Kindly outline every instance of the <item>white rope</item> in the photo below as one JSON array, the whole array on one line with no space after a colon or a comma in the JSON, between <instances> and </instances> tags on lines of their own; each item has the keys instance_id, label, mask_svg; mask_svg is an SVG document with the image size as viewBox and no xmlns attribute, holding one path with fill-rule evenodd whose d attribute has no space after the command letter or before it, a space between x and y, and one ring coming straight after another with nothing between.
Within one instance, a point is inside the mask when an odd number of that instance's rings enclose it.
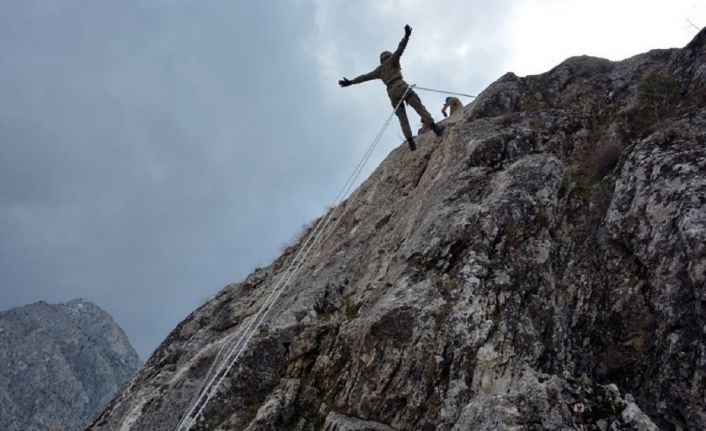
<instances>
[{"instance_id":1,"label":"white rope","mask_svg":"<svg viewBox=\"0 0 706 431\"><path fill-rule=\"evenodd\" d=\"M416 89L420 90L425 91L435 92L445 94L449 94L472 98L476 98L478 96L468 94L453 92L452 92L441 90L422 87L417 86Z\"/></svg>"},{"instance_id":2,"label":"white rope","mask_svg":"<svg viewBox=\"0 0 706 431\"><path fill-rule=\"evenodd\" d=\"M287 285L297 272L305 260L308 254L315 246L339 207L340 202L351 190L366 163L381 139L390 122L404 100L408 92L417 86L413 84L407 87L402 97L396 106L348 179L333 201L332 209L326 216L321 218L314 229L309 235L292 260L277 284L253 318L251 318L237 341L229 350L222 363L217 366L215 371L206 384L200 386L199 395L177 425L176 431L188 431L198 420L205 407L215 394L225 378L229 374L233 367L264 320L274 304L279 298ZM228 338L214 360L214 362L209 369L208 376L225 349L235 336L237 332ZM340 218L334 227L340 222ZM223 367L227 363L227 367Z\"/></svg>"}]
</instances>

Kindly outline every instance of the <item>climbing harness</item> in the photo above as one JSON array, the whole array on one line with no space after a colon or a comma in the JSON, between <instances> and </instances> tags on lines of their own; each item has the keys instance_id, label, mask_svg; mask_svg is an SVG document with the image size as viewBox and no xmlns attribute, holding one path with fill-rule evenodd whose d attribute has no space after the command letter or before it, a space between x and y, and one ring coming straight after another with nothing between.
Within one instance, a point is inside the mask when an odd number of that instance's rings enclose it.
<instances>
[{"instance_id":1,"label":"climbing harness","mask_svg":"<svg viewBox=\"0 0 706 431\"><path fill-rule=\"evenodd\" d=\"M247 346L249 342L266 318L273 305L279 298L290 281L300 268L310 252L318 243L326 228L339 208L343 198L349 194L356 181L390 123L409 91L417 87L415 83L407 87L402 97L365 153L344 185L335 198L327 215L319 220L307 239L296 254L272 291L255 315L248 322L242 332L235 332L232 336L228 337L218 353L207 374L208 379L204 379L204 383L200 387L197 397L186 412L174 431L189 431L198 420L209 402L216 394L223 381L230 372ZM345 213L338 218L333 227L334 231ZM229 349L229 344L239 335L237 339Z\"/></svg>"}]
</instances>

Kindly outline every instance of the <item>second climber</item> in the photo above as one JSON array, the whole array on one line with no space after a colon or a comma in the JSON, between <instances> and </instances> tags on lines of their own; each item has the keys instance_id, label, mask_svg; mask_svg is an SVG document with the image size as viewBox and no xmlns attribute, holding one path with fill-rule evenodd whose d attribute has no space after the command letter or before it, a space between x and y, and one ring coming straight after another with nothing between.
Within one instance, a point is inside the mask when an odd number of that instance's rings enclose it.
<instances>
[{"instance_id":1,"label":"second climber","mask_svg":"<svg viewBox=\"0 0 706 431\"><path fill-rule=\"evenodd\" d=\"M405 25L405 34L394 53L385 51L380 54L380 66L370 72L349 80L345 77L339 81L339 86L344 87L376 79L381 79L387 87L387 92L393 107L399 106L395 112L399 120L404 135L411 150L415 151L416 147L402 99L419 114L424 125L429 127L437 136L441 136L443 132L443 127L435 123L431 115L424 106L418 96L403 79L401 71L400 58L408 42L412 30L410 26Z\"/></svg>"}]
</instances>

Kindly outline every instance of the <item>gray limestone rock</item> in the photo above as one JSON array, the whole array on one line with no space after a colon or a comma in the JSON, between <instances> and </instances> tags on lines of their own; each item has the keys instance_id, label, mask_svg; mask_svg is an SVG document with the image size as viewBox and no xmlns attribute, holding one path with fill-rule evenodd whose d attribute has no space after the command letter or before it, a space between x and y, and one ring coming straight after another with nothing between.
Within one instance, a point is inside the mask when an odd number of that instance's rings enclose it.
<instances>
[{"instance_id":1,"label":"gray limestone rock","mask_svg":"<svg viewBox=\"0 0 706 431\"><path fill-rule=\"evenodd\" d=\"M64 304L49 304L41 302L0 312L0 428L4 431L81 431L107 404L120 387L140 366L140 360L122 331L107 313L88 301L75 300Z\"/></svg>"},{"instance_id":2,"label":"gray limestone rock","mask_svg":"<svg viewBox=\"0 0 706 431\"><path fill-rule=\"evenodd\" d=\"M706 87L706 30L683 49L656 50L618 62L588 57L572 57L545 74L523 77L507 74L447 122L442 139L427 133L417 137L418 151L396 148L335 213L333 228L302 266L208 404L192 430L355 429L443 430L540 429L629 430L706 429ZM216 364L222 362L221 348L236 342L303 245L300 241L266 268L256 269L245 281L231 285L180 323L89 430L174 430Z\"/></svg>"}]
</instances>

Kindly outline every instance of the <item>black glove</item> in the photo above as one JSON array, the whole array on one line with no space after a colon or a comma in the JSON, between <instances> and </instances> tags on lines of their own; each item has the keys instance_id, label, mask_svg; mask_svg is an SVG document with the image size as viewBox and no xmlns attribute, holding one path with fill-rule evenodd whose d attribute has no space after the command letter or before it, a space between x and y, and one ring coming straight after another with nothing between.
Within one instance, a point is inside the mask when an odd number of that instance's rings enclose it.
<instances>
[{"instance_id":1,"label":"black glove","mask_svg":"<svg viewBox=\"0 0 706 431\"><path fill-rule=\"evenodd\" d=\"M338 82L341 87L346 87L351 85L352 83L351 81L344 77L343 79Z\"/></svg>"},{"instance_id":2,"label":"black glove","mask_svg":"<svg viewBox=\"0 0 706 431\"><path fill-rule=\"evenodd\" d=\"M409 25L405 25L404 32L405 30L405 37L409 37L411 35L412 29Z\"/></svg>"}]
</instances>

